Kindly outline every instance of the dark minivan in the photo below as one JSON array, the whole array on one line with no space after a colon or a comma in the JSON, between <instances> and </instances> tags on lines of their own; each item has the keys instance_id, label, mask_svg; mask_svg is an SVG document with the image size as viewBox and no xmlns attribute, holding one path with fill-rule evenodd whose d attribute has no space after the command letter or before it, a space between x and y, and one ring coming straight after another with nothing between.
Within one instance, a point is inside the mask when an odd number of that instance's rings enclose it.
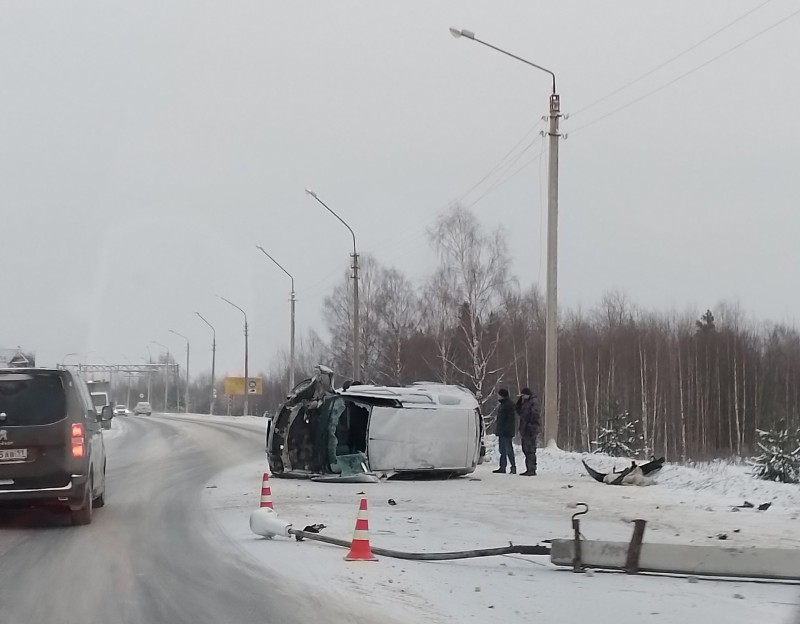
<instances>
[{"instance_id":1,"label":"dark minivan","mask_svg":"<svg viewBox=\"0 0 800 624\"><path fill-rule=\"evenodd\" d=\"M101 423L113 417L113 408L107 405L100 414L96 412L86 384L80 376L68 370L34 369L0 369L0 506L49 505L69 510L73 525L91 524L93 508L103 507L105 500L105 478L106 460Z\"/></svg>"}]
</instances>

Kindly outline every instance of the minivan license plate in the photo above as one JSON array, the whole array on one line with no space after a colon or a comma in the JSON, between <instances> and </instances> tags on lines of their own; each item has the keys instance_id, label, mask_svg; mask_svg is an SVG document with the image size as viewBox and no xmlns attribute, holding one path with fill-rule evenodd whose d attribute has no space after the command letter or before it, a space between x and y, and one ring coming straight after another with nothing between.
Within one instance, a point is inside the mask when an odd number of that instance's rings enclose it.
<instances>
[{"instance_id":1,"label":"minivan license plate","mask_svg":"<svg viewBox=\"0 0 800 624\"><path fill-rule=\"evenodd\" d=\"M28 449L23 448L21 449L4 449L0 450L0 461L6 461L23 460L27 459L28 455Z\"/></svg>"}]
</instances>

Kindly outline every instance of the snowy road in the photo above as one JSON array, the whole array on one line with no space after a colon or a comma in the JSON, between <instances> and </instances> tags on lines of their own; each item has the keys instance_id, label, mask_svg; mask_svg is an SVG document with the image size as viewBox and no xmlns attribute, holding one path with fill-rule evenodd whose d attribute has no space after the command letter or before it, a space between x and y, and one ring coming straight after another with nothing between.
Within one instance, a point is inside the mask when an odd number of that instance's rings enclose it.
<instances>
[{"instance_id":1,"label":"snowy road","mask_svg":"<svg viewBox=\"0 0 800 624\"><path fill-rule=\"evenodd\" d=\"M108 491L106 508L96 511L93 524L87 527L70 527L67 518L40 511L0 513L0 624L56 623L205 624L283 623L329 621L330 616L345 622L375 622L375 614L354 613L354 608L321 603L300 585L292 584L242 558L200 507L201 491L210 477L224 468L251 461L263 453L263 435L252 421L226 425L165 416L120 419L121 431L108 439Z\"/></svg>"}]
</instances>

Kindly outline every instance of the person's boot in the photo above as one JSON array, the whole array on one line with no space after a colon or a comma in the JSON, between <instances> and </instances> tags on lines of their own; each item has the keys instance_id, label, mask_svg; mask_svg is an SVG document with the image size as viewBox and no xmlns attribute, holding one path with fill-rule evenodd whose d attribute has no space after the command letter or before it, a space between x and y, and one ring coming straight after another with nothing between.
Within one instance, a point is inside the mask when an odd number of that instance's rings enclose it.
<instances>
[{"instance_id":1,"label":"person's boot","mask_svg":"<svg viewBox=\"0 0 800 624\"><path fill-rule=\"evenodd\" d=\"M528 469L527 468L524 472L520 473L520 476L531 476L533 473Z\"/></svg>"},{"instance_id":2,"label":"person's boot","mask_svg":"<svg viewBox=\"0 0 800 624\"><path fill-rule=\"evenodd\" d=\"M512 466L510 469L510 474L516 474L516 466Z\"/></svg>"},{"instance_id":3,"label":"person's boot","mask_svg":"<svg viewBox=\"0 0 800 624\"><path fill-rule=\"evenodd\" d=\"M506 470L505 468L499 468L493 471L491 472L496 473L505 474Z\"/></svg>"}]
</instances>

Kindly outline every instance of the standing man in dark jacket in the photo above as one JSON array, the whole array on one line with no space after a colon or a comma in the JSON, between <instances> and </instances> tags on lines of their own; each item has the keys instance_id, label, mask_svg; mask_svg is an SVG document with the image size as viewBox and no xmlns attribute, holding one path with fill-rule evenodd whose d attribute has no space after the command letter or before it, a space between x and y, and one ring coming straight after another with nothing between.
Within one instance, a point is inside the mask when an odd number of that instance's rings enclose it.
<instances>
[{"instance_id":1,"label":"standing man in dark jacket","mask_svg":"<svg viewBox=\"0 0 800 624\"><path fill-rule=\"evenodd\" d=\"M537 472L536 442L540 427L540 410L537 396L528 388L523 388L516 404L516 411L519 416L519 425L522 447L526 462L526 470L520 476L536 476Z\"/></svg>"},{"instance_id":2,"label":"standing man in dark jacket","mask_svg":"<svg viewBox=\"0 0 800 624\"><path fill-rule=\"evenodd\" d=\"M501 388L498 392L498 403L496 425L496 434L498 438L500 458L499 469L492 472L497 473L506 473L507 462L510 463L510 474L516 474L516 468L513 444L513 440L516 430L516 416L514 406L509 397L509 391L505 388Z\"/></svg>"}]
</instances>

